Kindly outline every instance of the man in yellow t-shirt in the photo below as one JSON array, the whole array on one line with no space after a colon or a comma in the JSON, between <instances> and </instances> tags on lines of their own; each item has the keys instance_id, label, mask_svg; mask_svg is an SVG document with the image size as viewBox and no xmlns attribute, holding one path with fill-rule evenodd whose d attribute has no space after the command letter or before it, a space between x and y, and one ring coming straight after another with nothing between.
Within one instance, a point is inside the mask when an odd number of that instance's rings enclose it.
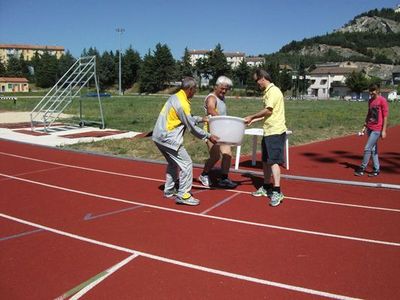
<instances>
[{"instance_id":1,"label":"man in yellow t-shirt","mask_svg":"<svg viewBox=\"0 0 400 300\"><path fill-rule=\"evenodd\" d=\"M284 148L287 129L285 119L284 98L280 89L272 83L271 77L265 70L257 69L253 76L255 81L264 92L263 100L264 102L264 108L255 114L245 117L245 122L249 125L256 121L264 120L263 130L264 132L262 142L262 156L264 179L264 184L255 192L251 194L254 196L265 196L270 197L270 206L277 206L283 201L284 197L280 187L280 180L281 174L280 167L284 162ZM271 174L273 178L273 185L271 182Z\"/></svg>"}]
</instances>

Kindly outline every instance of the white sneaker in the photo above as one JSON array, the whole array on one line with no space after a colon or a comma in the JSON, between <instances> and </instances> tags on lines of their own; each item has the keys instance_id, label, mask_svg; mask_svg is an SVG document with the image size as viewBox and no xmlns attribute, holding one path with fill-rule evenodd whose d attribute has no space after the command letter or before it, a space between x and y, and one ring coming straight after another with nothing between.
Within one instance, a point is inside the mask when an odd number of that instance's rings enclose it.
<instances>
[{"instance_id":1,"label":"white sneaker","mask_svg":"<svg viewBox=\"0 0 400 300\"><path fill-rule=\"evenodd\" d=\"M198 179L202 184L202 185L206 187L210 187L210 185L209 176L207 175L200 175Z\"/></svg>"},{"instance_id":2,"label":"white sneaker","mask_svg":"<svg viewBox=\"0 0 400 300\"><path fill-rule=\"evenodd\" d=\"M181 197L178 196L175 198L176 204L183 204L193 206L199 205L200 204L200 200L197 199L192 196L188 193L184 193L186 194Z\"/></svg>"}]
</instances>

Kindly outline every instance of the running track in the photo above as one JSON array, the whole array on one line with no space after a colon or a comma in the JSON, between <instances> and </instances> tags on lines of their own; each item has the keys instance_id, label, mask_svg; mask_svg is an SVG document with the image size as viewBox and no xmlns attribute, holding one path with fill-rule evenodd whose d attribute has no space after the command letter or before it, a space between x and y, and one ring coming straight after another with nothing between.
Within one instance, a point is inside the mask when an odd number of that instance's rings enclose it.
<instances>
[{"instance_id":1,"label":"running track","mask_svg":"<svg viewBox=\"0 0 400 300\"><path fill-rule=\"evenodd\" d=\"M136 299L311 299L323 297L331 298L400 299L400 191L396 190L348 186L292 180L283 180L286 201L278 208L270 208L265 198L255 198L248 195L261 180L247 174L234 173L231 178L241 184L236 190L210 190L201 188L195 181L194 193L203 202L197 207L180 206L162 197L162 187L165 165L161 164L86 154L0 140L0 244L0 293L3 299L79 299ZM196 177L201 170L195 169Z\"/></svg>"}]
</instances>

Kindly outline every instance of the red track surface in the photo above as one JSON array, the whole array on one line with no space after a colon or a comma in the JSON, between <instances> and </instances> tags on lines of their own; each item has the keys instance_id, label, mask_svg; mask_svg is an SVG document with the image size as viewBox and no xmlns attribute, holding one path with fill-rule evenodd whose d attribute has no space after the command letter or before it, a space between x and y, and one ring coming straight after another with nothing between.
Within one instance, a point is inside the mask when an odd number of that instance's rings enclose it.
<instances>
[{"instance_id":1,"label":"red track surface","mask_svg":"<svg viewBox=\"0 0 400 300\"><path fill-rule=\"evenodd\" d=\"M361 177L354 176L354 171L362 162L363 152L367 137L354 135L304 145L300 146L290 147L290 170L283 170L284 174L334 179L341 180L347 180L374 183L400 184L400 153L399 149L400 131L400 126L388 128L388 135L387 139L379 140L378 148L380 158L381 172L380 176L371 178L367 176ZM259 161L255 167L251 167L251 157L242 157L241 169L246 169L261 170L261 164ZM372 165L370 165L368 171L372 171ZM260 153L257 160L260 161ZM297 134L294 131L293 135Z\"/></svg>"},{"instance_id":2,"label":"red track surface","mask_svg":"<svg viewBox=\"0 0 400 300\"><path fill-rule=\"evenodd\" d=\"M88 289L83 299L132 299L136 298L179 299L261 299L310 299L322 296L385 299L400 299L400 191L393 190L287 180L282 183L286 199L282 205L276 208L269 207L265 198L253 198L249 194L262 179L236 173L231 178L241 183L236 190L209 190L195 187L194 191L202 203L196 207L181 206L163 198L161 189L164 177L164 165L59 150L0 140L0 201L1 213L0 260L1 264L0 291L3 299L49 299L58 297L122 261L134 253L138 254L97 285ZM349 137L291 149L291 174L306 176L334 178L341 171L340 179L355 180L351 167L346 169L342 163L359 164L364 140L351 148L359 154L352 157L335 151L348 151ZM374 179L397 184L399 158L386 140L381 149L382 176ZM335 157L335 162L327 162L315 157ZM326 166L330 166L331 172L325 174ZM400 132L396 127L388 133ZM394 173L386 172L391 165ZM383 158L392 152L391 159ZM319 162L323 167L313 168Z\"/></svg>"}]
</instances>

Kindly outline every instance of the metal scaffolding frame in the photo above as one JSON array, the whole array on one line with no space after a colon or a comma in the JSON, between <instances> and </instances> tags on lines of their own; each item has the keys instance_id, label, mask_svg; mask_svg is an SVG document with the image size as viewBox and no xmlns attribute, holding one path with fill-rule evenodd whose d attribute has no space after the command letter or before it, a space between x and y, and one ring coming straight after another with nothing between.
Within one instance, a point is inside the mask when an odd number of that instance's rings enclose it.
<instances>
[{"instance_id":1,"label":"metal scaffolding frame","mask_svg":"<svg viewBox=\"0 0 400 300\"><path fill-rule=\"evenodd\" d=\"M82 100L80 96L81 89L92 79L95 81L96 89L100 112L101 121L96 123L101 128L105 128L105 126L102 105L100 97L98 81L96 73L96 56L88 56L86 57L80 57L68 70L41 100L30 113L31 121L31 128L33 132L37 126L43 126L45 131L47 131L59 117L62 112L72 103L74 98L80 97L79 113L80 119L79 125L83 126L86 124L93 124L97 122L87 122L82 119Z\"/></svg>"}]
</instances>

